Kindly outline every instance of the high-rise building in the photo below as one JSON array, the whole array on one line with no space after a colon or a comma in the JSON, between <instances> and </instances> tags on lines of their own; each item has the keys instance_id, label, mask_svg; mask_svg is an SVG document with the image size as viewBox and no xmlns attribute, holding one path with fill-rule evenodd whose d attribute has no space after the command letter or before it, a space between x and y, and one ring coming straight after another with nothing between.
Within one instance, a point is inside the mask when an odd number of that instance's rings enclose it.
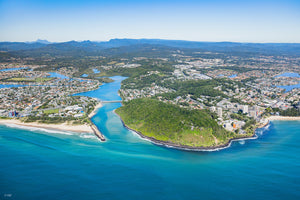
<instances>
[{"instance_id":1,"label":"high-rise building","mask_svg":"<svg viewBox=\"0 0 300 200\"><path fill-rule=\"evenodd\" d=\"M222 118L222 108L220 107L217 108L217 113L220 118Z\"/></svg>"},{"instance_id":2,"label":"high-rise building","mask_svg":"<svg viewBox=\"0 0 300 200\"><path fill-rule=\"evenodd\" d=\"M248 109L248 105L243 105L243 113L248 113L249 112Z\"/></svg>"},{"instance_id":3,"label":"high-rise building","mask_svg":"<svg viewBox=\"0 0 300 200\"><path fill-rule=\"evenodd\" d=\"M249 114L249 116L254 118L255 120L257 118L257 114L255 110L251 110Z\"/></svg>"}]
</instances>

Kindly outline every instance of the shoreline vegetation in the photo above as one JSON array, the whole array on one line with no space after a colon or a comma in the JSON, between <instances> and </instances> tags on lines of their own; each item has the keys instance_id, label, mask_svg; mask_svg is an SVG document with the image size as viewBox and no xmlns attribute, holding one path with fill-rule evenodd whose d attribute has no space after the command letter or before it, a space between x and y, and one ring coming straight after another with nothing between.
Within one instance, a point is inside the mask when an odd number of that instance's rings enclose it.
<instances>
[{"instance_id":1,"label":"shoreline vegetation","mask_svg":"<svg viewBox=\"0 0 300 200\"><path fill-rule=\"evenodd\" d=\"M291 121L300 120L300 115L299 117L281 116L270 116L266 118L265 119L265 123L256 124L252 134L251 136L247 135L242 135L239 137L232 138L228 138L228 141L223 144L210 146L192 146L179 144L172 142L168 141L164 141L156 139L157 138L147 136L141 132L129 127L130 126L126 125L123 119L120 115L115 109L114 112L117 116L118 115L123 125L123 126L137 134L139 137L152 143L156 145L163 146L168 148L172 148L181 150L194 151L216 151L224 149L230 147L232 142L234 141L245 140L256 139L258 138L256 134L256 129L265 127L269 125L270 121L282 120L286 121L293 120Z\"/></svg>"},{"instance_id":2,"label":"shoreline vegetation","mask_svg":"<svg viewBox=\"0 0 300 200\"><path fill-rule=\"evenodd\" d=\"M217 124L212 115L208 111L202 110L187 110L171 104L166 104L154 99L148 99L138 99L127 102L121 107L115 110L115 113L120 117L122 122L125 127L135 132L141 137L159 145L181 149L196 151L212 151L225 148L229 146L233 140L249 139L253 139L255 136L254 128L250 129L246 134L239 134L227 131Z\"/></svg>"},{"instance_id":3,"label":"shoreline vegetation","mask_svg":"<svg viewBox=\"0 0 300 200\"><path fill-rule=\"evenodd\" d=\"M232 142L235 141L244 140L248 140L257 139L257 137L255 133L251 136L247 136L238 138L229 139L227 143L222 145L207 147L194 147L183 145L179 145L174 143L161 141L151 137L148 137L144 135L140 132L133 129L127 126L122 119L121 116L114 111L115 115L116 113L120 118L123 125L123 126L137 134L137 135L143 139L147 140L156 145L163 146L168 148L172 148L181 150L194 151L216 151L224 149L230 147ZM300 121L300 117L277 116L271 116L267 118L268 122L256 128L262 128L268 125L270 121L274 121L278 120L285 121Z\"/></svg>"},{"instance_id":4,"label":"shoreline vegetation","mask_svg":"<svg viewBox=\"0 0 300 200\"><path fill-rule=\"evenodd\" d=\"M216 151L224 149L230 147L232 142L235 141L244 140L257 139L255 132L252 136L248 136L242 137L229 139L225 144L215 146L201 147L195 147L186 145L182 145L170 142L161 141L156 139L155 138L146 136L140 132L129 127L125 124L122 118L119 114L114 111L115 114L118 115L124 127L125 127L129 130L133 131L135 133L141 138L145 140L149 141L154 144L157 145L169 148L177 149L181 150L192 151Z\"/></svg>"},{"instance_id":5,"label":"shoreline vegetation","mask_svg":"<svg viewBox=\"0 0 300 200\"><path fill-rule=\"evenodd\" d=\"M72 124L64 122L65 123L55 124L50 124L35 122L23 122L19 119L13 119L9 118L11 119L0 119L0 124L6 125L10 124L15 125L17 125L21 127L30 127L41 128L50 130L67 131L75 132L80 133L92 133L96 135L101 141L105 141L105 139L103 135L95 128L95 126L91 120L92 125L84 124ZM93 117L96 113L97 110L102 107L102 103L100 101L94 108L93 110L88 116L89 119Z\"/></svg>"}]
</instances>

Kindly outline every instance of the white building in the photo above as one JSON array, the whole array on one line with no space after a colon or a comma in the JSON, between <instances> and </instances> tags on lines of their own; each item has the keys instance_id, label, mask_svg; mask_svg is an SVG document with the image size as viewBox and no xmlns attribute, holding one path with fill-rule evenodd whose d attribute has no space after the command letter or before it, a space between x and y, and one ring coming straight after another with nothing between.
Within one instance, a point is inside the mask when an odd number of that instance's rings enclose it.
<instances>
[{"instance_id":1,"label":"white building","mask_svg":"<svg viewBox=\"0 0 300 200\"><path fill-rule=\"evenodd\" d=\"M249 112L248 107L248 105L243 105L243 112L244 114Z\"/></svg>"},{"instance_id":2,"label":"white building","mask_svg":"<svg viewBox=\"0 0 300 200\"><path fill-rule=\"evenodd\" d=\"M216 108L217 107L214 106L210 107L210 111L213 112L217 111L216 110Z\"/></svg>"},{"instance_id":3,"label":"white building","mask_svg":"<svg viewBox=\"0 0 300 200\"><path fill-rule=\"evenodd\" d=\"M223 116L222 112L222 108L220 107L217 108L217 113L220 118L222 118L222 114Z\"/></svg>"},{"instance_id":4,"label":"white building","mask_svg":"<svg viewBox=\"0 0 300 200\"><path fill-rule=\"evenodd\" d=\"M249 114L249 116L254 118L255 120L257 118L257 114L255 110L251 110Z\"/></svg>"}]
</instances>

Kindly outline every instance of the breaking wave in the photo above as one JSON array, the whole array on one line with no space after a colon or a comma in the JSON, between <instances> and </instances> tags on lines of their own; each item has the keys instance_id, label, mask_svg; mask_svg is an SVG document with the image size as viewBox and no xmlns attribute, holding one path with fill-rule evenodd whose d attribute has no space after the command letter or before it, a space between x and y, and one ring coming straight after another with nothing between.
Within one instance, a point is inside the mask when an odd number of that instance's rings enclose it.
<instances>
[{"instance_id":1,"label":"breaking wave","mask_svg":"<svg viewBox=\"0 0 300 200\"><path fill-rule=\"evenodd\" d=\"M95 135L87 133L81 133L79 136L82 138L87 138L90 139L88 138L97 139L97 137Z\"/></svg>"},{"instance_id":2,"label":"breaking wave","mask_svg":"<svg viewBox=\"0 0 300 200\"><path fill-rule=\"evenodd\" d=\"M267 131L268 129L269 131L270 125L270 124L266 125L265 127L257 129L256 132L256 134L261 136L261 135L265 134L263 133Z\"/></svg>"},{"instance_id":3,"label":"breaking wave","mask_svg":"<svg viewBox=\"0 0 300 200\"><path fill-rule=\"evenodd\" d=\"M36 132L38 131L39 132L53 133L60 134L69 135L73 135L75 134L67 131L56 130L52 130L50 129L37 127L25 126L13 124L4 124L8 127L14 128L23 129Z\"/></svg>"}]
</instances>

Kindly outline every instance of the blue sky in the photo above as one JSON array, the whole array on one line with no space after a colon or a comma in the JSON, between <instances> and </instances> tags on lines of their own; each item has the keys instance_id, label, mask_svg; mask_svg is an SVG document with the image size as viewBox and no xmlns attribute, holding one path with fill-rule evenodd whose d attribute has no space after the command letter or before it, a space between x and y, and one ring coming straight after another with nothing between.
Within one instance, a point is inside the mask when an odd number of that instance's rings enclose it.
<instances>
[{"instance_id":1,"label":"blue sky","mask_svg":"<svg viewBox=\"0 0 300 200\"><path fill-rule=\"evenodd\" d=\"M78 40L105 41L114 38L149 38L174 39L200 41L226 41L249 42L295 42L300 43L300 0L246 0L242 1L232 0L197 0L187 0L183 1L175 0L154 0L150 1L124 0L112 0L106 1L100 0L0 0L0 41L32 41L40 38L55 42Z\"/></svg>"}]
</instances>

